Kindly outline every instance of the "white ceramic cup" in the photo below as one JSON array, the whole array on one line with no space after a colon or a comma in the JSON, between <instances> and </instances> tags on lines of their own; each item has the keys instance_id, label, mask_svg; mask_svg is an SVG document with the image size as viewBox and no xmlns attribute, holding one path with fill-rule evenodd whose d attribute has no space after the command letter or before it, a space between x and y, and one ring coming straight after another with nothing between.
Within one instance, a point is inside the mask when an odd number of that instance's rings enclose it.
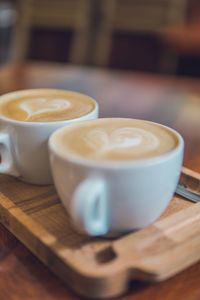
<instances>
[{"instance_id":1,"label":"white ceramic cup","mask_svg":"<svg viewBox=\"0 0 200 300\"><path fill-rule=\"evenodd\" d=\"M69 120L50 122L27 122L10 119L0 115L0 173L11 175L17 177L22 180L34 184L44 185L47 184L52 184L53 182L50 168L48 152L48 138L54 131L61 127L80 121L94 119L98 117L98 105L96 101L90 98L94 103L94 108L91 112L80 117ZM0 102L5 97L17 97L18 93L28 93L28 89L23 91L18 91L7 94L0 97ZM36 92L39 89L35 89Z\"/></svg>"},{"instance_id":2,"label":"white ceramic cup","mask_svg":"<svg viewBox=\"0 0 200 300\"><path fill-rule=\"evenodd\" d=\"M126 162L96 161L72 155L66 152L64 156L60 153L56 143L56 135L64 128L55 132L50 138L49 143L51 167L56 188L61 200L66 208L76 229L80 232L93 236L103 235L114 236L142 228L154 222L164 211L171 199L175 191L180 175L183 157L184 146L184 142L180 134L172 129L168 128L177 138L179 144L171 151L156 157L136 160ZM82 122L76 125L81 125Z\"/></svg>"}]
</instances>

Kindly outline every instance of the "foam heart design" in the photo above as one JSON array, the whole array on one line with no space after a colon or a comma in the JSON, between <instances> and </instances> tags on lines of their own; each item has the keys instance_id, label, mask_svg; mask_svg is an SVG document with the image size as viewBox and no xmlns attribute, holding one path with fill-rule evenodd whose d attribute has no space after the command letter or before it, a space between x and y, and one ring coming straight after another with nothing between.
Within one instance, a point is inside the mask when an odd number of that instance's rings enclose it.
<instances>
[{"instance_id":1,"label":"foam heart design","mask_svg":"<svg viewBox=\"0 0 200 300\"><path fill-rule=\"evenodd\" d=\"M20 108L26 112L27 114L26 121L33 117L38 115L42 113L54 112L58 112L66 109L70 106L70 102L66 99L58 98L39 98L35 99L27 99L23 102L20 103Z\"/></svg>"},{"instance_id":2,"label":"foam heart design","mask_svg":"<svg viewBox=\"0 0 200 300\"><path fill-rule=\"evenodd\" d=\"M159 143L159 141L157 137L151 133L143 129L137 128L125 127L127 128L120 128L113 131L109 134L102 129L95 129L90 131L85 139L88 145L95 151L99 153L103 153L108 152L115 150L116 151L121 149L126 150L136 148L141 148L141 146L145 146L149 150L156 148Z\"/></svg>"},{"instance_id":3,"label":"foam heart design","mask_svg":"<svg viewBox=\"0 0 200 300\"><path fill-rule=\"evenodd\" d=\"M141 144L143 138L141 132L139 132L134 128L121 128L116 130L111 133L110 138L111 144L113 144L112 147L117 148L117 147L122 148L126 148L130 147L137 146L140 144Z\"/></svg>"}]
</instances>

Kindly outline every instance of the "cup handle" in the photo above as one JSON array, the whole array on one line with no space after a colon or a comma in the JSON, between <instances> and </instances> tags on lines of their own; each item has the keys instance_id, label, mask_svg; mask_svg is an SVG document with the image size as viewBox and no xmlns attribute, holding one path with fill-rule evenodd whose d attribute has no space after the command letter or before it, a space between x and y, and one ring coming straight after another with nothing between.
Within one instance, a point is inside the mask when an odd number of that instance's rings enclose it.
<instances>
[{"instance_id":1,"label":"cup handle","mask_svg":"<svg viewBox=\"0 0 200 300\"><path fill-rule=\"evenodd\" d=\"M96 236L103 235L107 233L109 228L109 224L108 201L106 183L102 178L98 177L89 177L79 184L75 191L73 195L70 210L73 222L74 222L76 227L83 232L92 236Z\"/></svg>"},{"instance_id":2,"label":"cup handle","mask_svg":"<svg viewBox=\"0 0 200 300\"><path fill-rule=\"evenodd\" d=\"M16 169L13 159L11 151L10 138L8 134L4 133L0 133L0 173L8 174L17 177L21 176L20 175Z\"/></svg>"}]
</instances>

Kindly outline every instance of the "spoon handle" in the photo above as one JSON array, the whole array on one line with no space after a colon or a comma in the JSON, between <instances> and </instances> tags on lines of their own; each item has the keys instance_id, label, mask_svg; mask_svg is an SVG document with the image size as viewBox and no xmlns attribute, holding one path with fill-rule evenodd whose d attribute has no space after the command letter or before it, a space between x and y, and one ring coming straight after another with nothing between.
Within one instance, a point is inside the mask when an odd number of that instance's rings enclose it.
<instances>
[{"instance_id":1,"label":"spoon handle","mask_svg":"<svg viewBox=\"0 0 200 300\"><path fill-rule=\"evenodd\" d=\"M200 202L200 194L190 190L190 189L187 188L187 186L180 182L179 182L176 189L176 194L177 194L184 197L185 198L191 201L196 202Z\"/></svg>"}]
</instances>

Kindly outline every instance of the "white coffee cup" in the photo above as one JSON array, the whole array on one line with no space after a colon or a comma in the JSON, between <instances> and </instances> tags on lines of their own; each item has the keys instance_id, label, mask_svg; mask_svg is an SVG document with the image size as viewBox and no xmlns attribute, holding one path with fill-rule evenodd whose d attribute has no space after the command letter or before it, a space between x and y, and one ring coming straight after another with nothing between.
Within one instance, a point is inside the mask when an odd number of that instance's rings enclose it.
<instances>
[{"instance_id":1,"label":"white coffee cup","mask_svg":"<svg viewBox=\"0 0 200 300\"><path fill-rule=\"evenodd\" d=\"M34 184L52 184L52 177L49 163L48 150L48 137L58 128L80 121L93 119L98 117L98 105L96 101L85 95L71 91L48 89L33 89L31 90L27 90L12 92L4 95L0 97L0 154L1 158L0 165L0 173L8 174L15 176L24 181ZM49 112L51 117L55 118L54 111L62 111L62 100L65 99L64 107L66 110L70 102L72 98L76 99L84 108L84 101L91 103L91 107L89 111L83 109L83 114L81 115L80 111L73 113L71 120L69 115L66 120L64 115L60 121L59 118L55 121L49 120L42 121L36 120L21 120L19 114L13 115L13 107L15 107L19 101L23 100L20 104L20 114L22 110L22 117L27 114L30 117L35 117L39 115L44 119L46 106L50 104L50 108L47 109L47 115ZM8 103L16 105L12 107L4 106L4 103ZM41 105L39 110L34 104ZM55 98L57 102L55 103Z\"/></svg>"},{"instance_id":2,"label":"white coffee cup","mask_svg":"<svg viewBox=\"0 0 200 300\"><path fill-rule=\"evenodd\" d=\"M100 119L82 122L58 130L52 134L49 140L50 160L55 185L60 198L67 210L75 227L79 232L93 236L103 235L114 236L130 231L142 228L152 223L163 213L174 193L179 179L183 159L184 143L183 139L178 132L165 126L151 122L139 120L131 120L139 124L144 122L144 128L132 132L128 123L130 119L111 118L109 119ZM142 148L138 148L141 141L140 130L145 137L145 131L148 126L156 127L160 133L161 140L165 131L173 141L174 145L163 153L154 155L146 158ZM150 148L150 153L156 149L156 139L153 133L148 136L146 145ZM123 159L118 157L121 150L125 152L125 158L128 152L131 156L135 146L138 149L136 154L142 157ZM107 134L101 135L101 128L94 127L107 122ZM123 129L120 128L112 132L113 127L117 121L124 122ZM159 148L166 143L165 137L160 143ZM82 155L78 151L87 151ZM75 139L79 140L76 147L75 143ZM108 139L112 140L112 144L109 145ZM103 158L107 150L107 157ZM111 158L114 152L115 158ZM127 150L129 146L131 151ZM127 132L128 136L124 137ZM67 144L63 143L64 139Z\"/></svg>"}]
</instances>

